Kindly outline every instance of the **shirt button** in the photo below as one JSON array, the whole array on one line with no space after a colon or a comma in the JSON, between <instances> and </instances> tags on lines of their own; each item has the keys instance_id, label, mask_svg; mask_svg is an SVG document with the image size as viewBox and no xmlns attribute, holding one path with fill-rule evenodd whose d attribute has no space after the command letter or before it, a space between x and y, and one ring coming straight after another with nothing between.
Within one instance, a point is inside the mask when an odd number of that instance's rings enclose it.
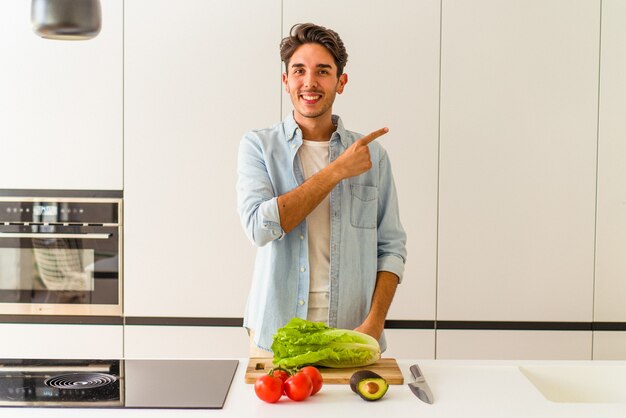
<instances>
[{"instance_id":1,"label":"shirt button","mask_svg":"<svg viewBox=\"0 0 626 418\"><path fill-rule=\"evenodd\" d=\"M304 236L302 235L300 235L300 239L303 240L304 240Z\"/></svg>"},{"instance_id":2,"label":"shirt button","mask_svg":"<svg viewBox=\"0 0 626 418\"><path fill-rule=\"evenodd\" d=\"M306 270L306 268L305 267L301 267L300 270L301 272L305 272Z\"/></svg>"},{"instance_id":3,"label":"shirt button","mask_svg":"<svg viewBox=\"0 0 626 418\"><path fill-rule=\"evenodd\" d=\"M303 301L305 300L299 300L299 302L298 302L300 306L303 306L305 302Z\"/></svg>"},{"instance_id":4,"label":"shirt button","mask_svg":"<svg viewBox=\"0 0 626 418\"><path fill-rule=\"evenodd\" d=\"M296 144L292 144L291 147L293 149L297 148L296 147Z\"/></svg>"}]
</instances>

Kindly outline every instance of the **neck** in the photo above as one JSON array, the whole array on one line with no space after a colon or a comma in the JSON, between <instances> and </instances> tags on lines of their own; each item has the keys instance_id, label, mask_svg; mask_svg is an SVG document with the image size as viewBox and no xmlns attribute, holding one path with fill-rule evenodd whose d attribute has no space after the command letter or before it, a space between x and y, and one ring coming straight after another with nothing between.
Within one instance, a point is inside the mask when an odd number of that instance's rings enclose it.
<instances>
[{"instance_id":1,"label":"neck","mask_svg":"<svg viewBox=\"0 0 626 418\"><path fill-rule=\"evenodd\" d=\"M301 115L294 111L294 117L296 121L303 133L303 138L309 140L328 141L336 129L335 125L332 122L332 114L329 112L322 116L314 118L308 118Z\"/></svg>"}]
</instances>

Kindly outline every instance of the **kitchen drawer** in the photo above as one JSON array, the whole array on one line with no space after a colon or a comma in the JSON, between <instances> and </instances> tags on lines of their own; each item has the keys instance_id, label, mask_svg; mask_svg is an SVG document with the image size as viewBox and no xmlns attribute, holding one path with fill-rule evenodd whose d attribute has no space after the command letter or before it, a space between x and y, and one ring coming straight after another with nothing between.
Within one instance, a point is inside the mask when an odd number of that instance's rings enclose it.
<instances>
[{"instance_id":1,"label":"kitchen drawer","mask_svg":"<svg viewBox=\"0 0 626 418\"><path fill-rule=\"evenodd\" d=\"M593 360L626 360L626 331L594 331L593 336Z\"/></svg>"},{"instance_id":2,"label":"kitchen drawer","mask_svg":"<svg viewBox=\"0 0 626 418\"><path fill-rule=\"evenodd\" d=\"M437 330L437 359L456 359L539 360L591 360L592 331L545 331L475 330Z\"/></svg>"},{"instance_id":3,"label":"kitchen drawer","mask_svg":"<svg viewBox=\"0 0 626 418\"><path fill-rule=\"evenodd\" d=\"M408 358L431 359L435 359L435 330L407 329L386 329L385 333L387 341L387 349L383 355L384 357L401 358Z\"/></svg>"},{"instance_id":4,"label":"kitchen drawer","mask_svg":"<svg viewBox=\"0 0 626 418\"><path fill-rule=\"evenodd\" d=\"M41 324L0 324L0 358L51 358L55 359L118 358L123 357L123 325Z\"/></svg>"},{"instance_id":5,"label":"kitchen drawer","mask_svg":"<svg viewBox=\"0 0 626 418\"><path fill-rule=\"evenodd\" d=\"M249 343L247 331L242 327L181 326L162 326L126 325L124 333L125 347L124 358L235 358L248 357L249 351Z\"/></svg>"}]
</instances>

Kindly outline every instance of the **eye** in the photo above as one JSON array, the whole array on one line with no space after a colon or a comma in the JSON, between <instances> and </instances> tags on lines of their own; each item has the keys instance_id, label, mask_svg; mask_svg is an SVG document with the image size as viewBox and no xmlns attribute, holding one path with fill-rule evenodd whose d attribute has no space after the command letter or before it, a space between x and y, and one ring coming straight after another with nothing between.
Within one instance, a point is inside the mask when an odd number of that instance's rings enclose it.
<instances>
[{"instance_id":1,"label":"eye","mask_svg":"<svg viewBox=\"0 0 626 418\"><path fill-rule=\"evenodd\" d=\"M294 69L293 74L300 74L304 73L304 70L300 68L296 68L298 69Z\"/></svg>"}]
</instances>

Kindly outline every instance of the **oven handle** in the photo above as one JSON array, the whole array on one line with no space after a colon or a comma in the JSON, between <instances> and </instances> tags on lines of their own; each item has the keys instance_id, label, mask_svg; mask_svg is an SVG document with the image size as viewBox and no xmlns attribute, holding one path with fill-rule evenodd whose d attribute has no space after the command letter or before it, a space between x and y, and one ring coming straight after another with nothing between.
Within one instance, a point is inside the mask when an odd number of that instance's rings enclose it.
<instances>
[{"instance_id":1,"label":"oven handle","mask_svg":"<svg viewBox=\"0 0 626 418\"><path fill-rule=\"evenodd\" d=\"M48 373L71 372L100 372L109 373L111 372L110 367L103 365L86 365L82 366L78 365L58 366L51 366L19 365L12 365L8 366L0 366L0 373L24 373L28 372L35 373L39 372ZM61 363L63 360L59 360Z\"/></svg>"},{"instance_id":2,"label":"oven handle","mask_svg":"<svg viewBox=\"0 0 626 418\"><path fill-rule=\"evenodd\" d=\"M85 239L106 239L110 238L112 234L108 233L87 233L83 234L71 233L8 233L0 233L0 238L25 238L44 239L57 238L64 239L68 238Z\"/></svg>"}]
</instances>

